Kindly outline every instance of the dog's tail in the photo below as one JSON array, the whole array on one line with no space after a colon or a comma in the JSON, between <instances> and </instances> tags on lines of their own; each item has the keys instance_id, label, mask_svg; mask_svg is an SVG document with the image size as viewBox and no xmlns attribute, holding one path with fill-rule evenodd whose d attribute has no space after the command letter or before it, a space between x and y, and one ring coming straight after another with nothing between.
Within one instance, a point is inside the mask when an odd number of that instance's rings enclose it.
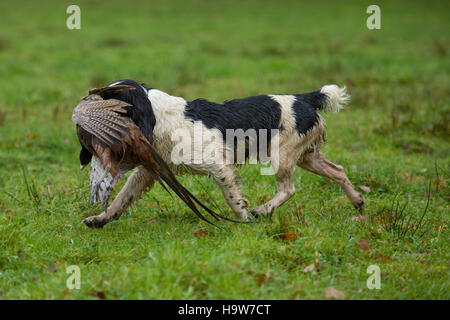
<instances>
[{"instance_id":1,"label":"dog's tail","mask_svg":"<svg viewBox=\"0 0 450 320\"><path fill-rule=\"evenodd\" d=\"M320 96L313 105L316 110L338 112L350 101L350 96L347 94L345 86L341 88L334 84L329 84L331 85L326 85L321 88L318 91L314 92Z\"/></svg>"}]
</instances>

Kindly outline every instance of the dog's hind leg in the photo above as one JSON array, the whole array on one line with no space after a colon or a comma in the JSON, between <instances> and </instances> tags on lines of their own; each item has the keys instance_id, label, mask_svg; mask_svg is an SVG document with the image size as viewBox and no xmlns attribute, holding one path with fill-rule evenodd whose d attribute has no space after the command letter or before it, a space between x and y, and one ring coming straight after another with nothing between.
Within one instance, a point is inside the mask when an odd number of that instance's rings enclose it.
<instances>
[{"instance_id":1,"label":"dog's hind leg","mask_svg":"<svg viewBox=\"0 0 450 320\"><path fill-rule=\"evenodd\" d=\"M89 227L94 228L100 228L112 220L119 219L123 212L132 204L141 197L142 193L153 186L154 182L154 179L146 169L142 167L138 167L130 176L124 186L106 210L99 215L86 218L82 221Z\"/></svg>"},{"instance_id":2,"label":"dog's hind leg","mask_svg":"<svg viewBox=\"0 0 450 320\"><path fill-rule=\"evenodd\" d=\"M295 193L295 188L293 178L295 166L287 168L281 166L275 175L278 191L274 198L262 205L252 210L251 213L254 217L264 216L268 215L271 216L276 208L280 206L292 197Z\"/></svg>"},{"instance_id":3,"label":"dog's hind leg","mask_svg":"<svg viewBox=\"0 0 450 320\"><path fill-rule=\"evenodd\" d=\"M320 151L316 151L308 154L302 161L298 163L300 167L307 170L312 172L329 178L333 181L340 185L355 208L363 211L364 207L364 202L363 198L361 194L355 190L352 184L345 173L343 167L335 164L326 159L326 158Z\"/></svg>"},{"instance_id":4,"label":"dog's hind leg","mask_svg":"<svg viewBox=\"0 0 450 320\"><path fill-rule=\"evenodd\" d=\"M244 198L240 189L235 172L236 172L236 168L232 165L227 165L218 170L213 174L216 182L220 187L228 205L229 205L239 219L246 221L248 220L248 200Z\"/></svg>"}]
</instances>

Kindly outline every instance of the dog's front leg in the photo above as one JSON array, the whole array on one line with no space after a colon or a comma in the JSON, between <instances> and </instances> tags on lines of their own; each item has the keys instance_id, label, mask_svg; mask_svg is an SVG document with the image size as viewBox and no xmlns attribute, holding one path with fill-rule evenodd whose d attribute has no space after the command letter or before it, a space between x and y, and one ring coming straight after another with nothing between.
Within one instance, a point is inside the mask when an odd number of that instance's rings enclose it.
<instances>
[{"instance_id":1,"label":"dog's front leg","mask_svg":"<svg viewBox=\"0 0 450 320\"><path fill-rule=\"evenodd\" d=\"M118 219L125 210L132 204L141 197L142 193L153 186L154 180L148 171L142 167L138 167L131 175L124 186L108 208L99 215L86 218L82 221L89 227L94 228L100 228L112 220Z\"/></svg>"},{"instance_id":2,"label":"dog's front leg","mask_svg":"<svg viewBox=\"0 0 450 320\"><path fill-rule=\"evenodd\" d=\"M235 173L236 169L234 166L229 165L223 167L214 174L215 180L221 189L224 196L228 204L232 209L235 213L238 218L244 221L248 221L248 207L249 203L247 199L244 198L238 184Z\"/></svg>"}]
</instances>

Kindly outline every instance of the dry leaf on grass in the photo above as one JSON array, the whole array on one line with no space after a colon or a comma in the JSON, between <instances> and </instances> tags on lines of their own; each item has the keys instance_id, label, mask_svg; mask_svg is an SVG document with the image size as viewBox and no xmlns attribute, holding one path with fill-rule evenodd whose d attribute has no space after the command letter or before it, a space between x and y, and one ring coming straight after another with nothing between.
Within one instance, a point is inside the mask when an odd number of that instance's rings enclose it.
<instances>
[{"instance_id":1,"label":"dry leaf on grass","mask_svg":"<svg viewBox=\"0 0 450 320\"><path fill-rule=\"evenodd\" d=\"M40 137L40 135L36 133L29 133L25 136L29 139L35 139Z\"/></svg>"},{"instance_id":2,"label":"dry leaf on grass","mask_svg":"<svg viewBox=\"0 0 450 320\"><path fill-rule=\"evenodd\" d=\"M261 284L267 280L269 276L266 274L259 274L258 273L257 278L258 285L263 285Z\"/></svg>"},{"instance_id":3,"label":"dry leaf on grass","mask_svg":"<svg viewBox=\"0 0 450 320\"><path fill-rule=\"evenodd\" d=\"M303 290L305 286L306 285L302 284L299 287L299 289L295 291L291 294L291 297L294 298L299 295L303 293Z\"/></svg>"},{"instance_id":4,"label":"dry leaf on grass","mask_svg":"<svg viewBox=\"0 0 450 320\"><path fill-rule=\"evenodd\" d=\"M381 254L379 253L375 253L374 256L376 260L382 263L390 263L394 261L394 259L386 255Z\"/></svg>"},{"instance_id":5,"label":"dry leaf on grass","mask_svg":"<svg viewBox=\"0 0 450 320\"><path fill-rule=\"evenodd\" d=\"M204 237L209 235L211 233L207 230L202 228L197 230L193 233L195 235L193 236L200 237Z\"/></svg>"},{"instance_id":6,"label":"dry leaf on grass","mask_svg":"<svg viewBox=\"0 0 450 320\"><path fill-rule=\"evenodd\" d=\"M338 290L333 287L328 287L330 288L325 289L323 293L324 298L328 300L334 299L335 300L341 300L345 299L345 295L343 291Z\"/></svg>"},{"instance_id":7,"label":"dry leaf on grass","mask_svg":"<svg viewBox=\"0 0 450 320\"><path fill-rule=\"evenodd\" d=\"M73 297L73 294L69 291L65 289L65 290L62 291L62 294L64 297L71 298Z\"/></svg>"},{"instance_id":8,"label":"dry leaf on grass","mask_svg":"<svg viewBox=\"0 0 450 320\"><path fill-rule=\"evenodd\" d=\"M321 262L320 260L316 262L315 265L315 269L317 270L321 269L323 265L322 260Z\"/></svg>"},{"instance_id":9,"label":"dry leaf on grass","mask_svg":"<svg viewBox=\"0 0 450 320\"><path fill-rule=\"evenodd\" d=\"M98 299L105 300L106 298L106 297L103 291L99 291L91 293L91 296L97 297Z\"/></svg>"},{"instance_id":10,"label":"dry leaf on grass","mask_svg":"<svg viewBox=\"0 0 450 320\"><path fill-rule=\"evenodd\" d=\"M358 244L355 244L355 247L360 249L364 251L368 251L370 248L370 246L368 240L364 238L362 238L360 239Z\"/></svg>"},{"instance_id":11,"label":"dry leaf on grass","mask_svg":"<svg viewBox=\"0 0 450 320\"><path fill-rule=\"evenodd\" d=\"M310 272L314 270L315 268L315 264L313 264L315 263L311 264L305 267L303 270L304 273Z\"/></svg>"},{"instance_id":12,"label":"dry leaf on grass","mask_svg":"<svg viewBox=\"0 0 450 320\"><path fill-rule=\"evenodd\" d=\"M279 237L284 240L287 241L294 241L298 239L298 236L294 233L287 231L286 232L280 235Z\"/></svg>"}]
</instances>

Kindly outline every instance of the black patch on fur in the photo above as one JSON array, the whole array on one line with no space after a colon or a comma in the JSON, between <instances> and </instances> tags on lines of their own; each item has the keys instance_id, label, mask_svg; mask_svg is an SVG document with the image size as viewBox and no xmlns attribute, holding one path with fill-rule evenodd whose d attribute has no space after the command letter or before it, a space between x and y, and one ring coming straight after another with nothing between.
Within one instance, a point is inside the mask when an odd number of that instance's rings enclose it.
<instances>
[{"instance_id":1,"label":"black patch on fur","mask_svg":"<svg viewBox=\"0 0 450 320\"><path fill-rule=\"evenodd\" d=\"M294 95L296 99L293 105L293 109L295 117L296 123L296 129L299 134L305 134L319 122L319 116L315 110L321 110L325 104L327 97L326 95L319 92L319 91L309 93L305 94L298 94Z\"/></svg>"},{"instance_id":2,"label":"black patch on fur","mask_svg":"<svg viewBox=\"0 0 450 320\"><path fill-rule=\"evenodd\" d=\"M131 79L112 82L116 84L129 85L135 87L137 90L124 90L116 92L107 92L101 96L104 99L117 99L133 105L132 107L127 107L127 116L130 117L139 128L147 139L151 142L152 140L152 135L156 120L147 92L149 90Z\"/></svg>"},{"instance_id":3,"label":"black patch on fur","mask_svg":"<svg viewBox=\"0 0 450 320\"><path fill-rule=\"evenodd\" d=\"M220 104L208 101L204 99L198 99L187 103L185 111L185 117L194 121L201 121L208 129L217 128L222 134L224 141L226 141L226 129L242 129L244 132L249 129L255 129L259 140L259 129L267 129L267 137L269 142L271 137L271 129L279 129L281 114L281 109L279 104L267 95L259 95L245 98L226 101ZM235 140L235 147L237 145ZM259 148L259 141L257 145Z\"/></svg>"}]
</instances>

